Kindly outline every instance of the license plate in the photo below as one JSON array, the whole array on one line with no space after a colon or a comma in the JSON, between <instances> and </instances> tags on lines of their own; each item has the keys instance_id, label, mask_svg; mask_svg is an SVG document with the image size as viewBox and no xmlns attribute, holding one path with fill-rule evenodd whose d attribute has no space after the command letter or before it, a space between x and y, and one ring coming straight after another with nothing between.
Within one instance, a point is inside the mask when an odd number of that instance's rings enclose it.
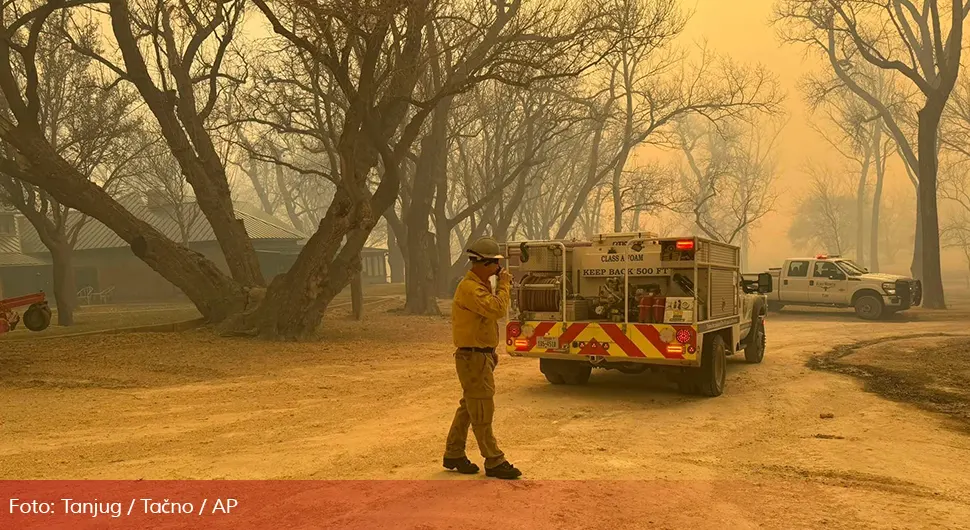
<instances>
[{"instance_id":1,"label":"license plate","mask_svg":"<svg viewBox=\"0 0 970 530\"><path fill-rule=\"evenodd\" d=\"M539 337L537 340L537 347L545 349L559 349L559 344L558 337Z\"/></svg>"}]
</instances>

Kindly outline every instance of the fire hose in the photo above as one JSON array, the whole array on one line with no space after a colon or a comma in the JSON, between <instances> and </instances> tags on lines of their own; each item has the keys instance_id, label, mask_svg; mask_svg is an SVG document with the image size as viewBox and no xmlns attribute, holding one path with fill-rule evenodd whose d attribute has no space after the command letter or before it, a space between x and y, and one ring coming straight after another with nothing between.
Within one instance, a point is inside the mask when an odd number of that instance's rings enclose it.
<instances>
[{"instance_id":1,"label":"fire hose","mask_svg":"<svg viewBox=\"0 0 970 530\"><path fill-rule=\"evenodd\" d=\"M522 279L519 305L521 310L533 312L553 312L560 311L562 294L561 287L561 279L557 277L547 277L532 275L527 275ZM530 288L530 286L544 286L539 288Z\"/></svg>"}]
</instances>

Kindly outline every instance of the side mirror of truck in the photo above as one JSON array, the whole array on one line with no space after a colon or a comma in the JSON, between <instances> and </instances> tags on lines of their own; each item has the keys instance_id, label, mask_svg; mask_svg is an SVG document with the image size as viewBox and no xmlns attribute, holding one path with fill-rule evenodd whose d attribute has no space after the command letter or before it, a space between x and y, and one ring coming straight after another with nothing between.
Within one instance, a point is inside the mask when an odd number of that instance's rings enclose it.
<instances>
[{"instance_id":1,"label":"side mirror of truck","mask_svg":"<svg viewBox=\"0 0 970 530\"><path fill-rule=\"evenodd\" d=\"M761 294L767 294L772 292L773 282L771 273L764 272L766 273L759 273L758 278L758 292Z\"/></svg>"}]
</instances>

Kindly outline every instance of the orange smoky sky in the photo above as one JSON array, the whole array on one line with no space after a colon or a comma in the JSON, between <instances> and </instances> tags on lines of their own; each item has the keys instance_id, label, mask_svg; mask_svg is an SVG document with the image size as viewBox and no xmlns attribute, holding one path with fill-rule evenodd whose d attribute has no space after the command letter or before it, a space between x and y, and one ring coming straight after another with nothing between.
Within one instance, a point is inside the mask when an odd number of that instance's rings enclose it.
<instances>
[{"instance_id":1,"label":"orange smoky sky","mask_svg":"<svg viewBox=\"0 0 970 530\"><path fill-rule=\"evenodd\" d=\"M778 144L778 179L776 184L779 197L773 212L764 218L752 233L751 265L780 266L781 260L796 254L807 254L806 250L792 248L787 235L796 202L805 191L805 166L807 162L829 164L834 168L842 167L846 161L811 127L812 121L822 124L821 117L813 117L798 86L799 81L807 75L828 67L818 55L801 45L782 44L771 21L775 0L694 0L683 5L693 13L683 36L682 44L705 41L711 50L745 63L760 63L774 74L787 97L784 104L787 114L787 121ZM895 158L889 163L886 179L886 195L899 197L898 204L907 209L907 216L916 214L911 204L915 201L914 193L903 168ZM908 250L899 253L898 264L888 264L892 269L906 272L912 253ZM846 174L846 178L853 179L858 175Z\"/></svg>"}]
</instances>

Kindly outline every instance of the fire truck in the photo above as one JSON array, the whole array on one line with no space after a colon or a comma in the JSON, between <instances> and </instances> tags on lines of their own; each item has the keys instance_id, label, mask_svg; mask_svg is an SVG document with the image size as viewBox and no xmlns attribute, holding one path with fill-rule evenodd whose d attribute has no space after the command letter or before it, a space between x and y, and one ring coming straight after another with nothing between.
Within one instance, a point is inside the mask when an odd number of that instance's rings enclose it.
<instances>
[{"instance_id":1,"label":"fire truck","mask_svg":"<svg viewBox=\"0 0 970 530\"><path fill-rule=\"evenodd\" d=\"M742 351L747 363L761 363L766 349L765 319L772 278L767 272L751 281L740 274L740 247L698 237L662 238L650 233L630 234L600 234L591 241L561 240L508 242L504 249L513 282L510 307L505 333L507 354L539 359L539 369L550 383L580 385L588 382L593 368L612 369L635 374L650 370L668 372L683 392L713 397L724 393L726 358Z\"/></svg>"}]
</instances>

